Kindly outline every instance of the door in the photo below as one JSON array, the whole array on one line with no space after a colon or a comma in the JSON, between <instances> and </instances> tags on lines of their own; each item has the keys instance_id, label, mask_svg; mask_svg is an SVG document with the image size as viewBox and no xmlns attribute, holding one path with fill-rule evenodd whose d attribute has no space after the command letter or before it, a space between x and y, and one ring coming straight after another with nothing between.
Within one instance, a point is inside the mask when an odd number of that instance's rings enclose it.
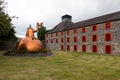
<instances>
[{"instance_id":1,"label":"door","mask_svg":"<svg viewBox=\"0 0 120 80\"><path fill-rule=\"evenodd\" d=\"M70 47L71 46L67 45L67 51L70 51Z\"/></svg>"},{"instance_id":2,"label":"door","mask_svg":"<svg viewBox=\"0 0 120 80\"><path fill-rule=\"evenodd\" d=\"M111 54L112 50L111 45L106 45L105 48L105 53L110 54Z\"/></svg>"},{"instance_id":3,"label":"door","mask_svg":"<svg viewBox=\"0 0 120 80\"><path fill-rule=\"evenodd\" d=\"M98 46L94 45L92 47L92 52L95 53L97 52L97 47Z\"/></svg>"},{"instance_id":4,"label":"door","mask_svg":"<svg viewBox=\"0 0 120 80\"><path fill-rule=\"evenodd\" d=\"M77 45L74 45L74 51L77 51Z\"/></svg>"},{"instance_id":5,"label":"door","mask_svg":"<svg viewBox=\"0 0 120 80\"><path fill-rule=\"evenodd\" d=\"M82 52L86 52L86 45L83 45L82 48Z\"/></svg>"}]
</instances>

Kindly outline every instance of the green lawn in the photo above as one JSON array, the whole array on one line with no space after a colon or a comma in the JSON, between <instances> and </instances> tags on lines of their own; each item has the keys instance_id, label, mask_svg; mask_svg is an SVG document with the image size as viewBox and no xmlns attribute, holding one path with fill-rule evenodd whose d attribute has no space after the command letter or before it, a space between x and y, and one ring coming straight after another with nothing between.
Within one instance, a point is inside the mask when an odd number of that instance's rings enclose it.
<instances>
[{"instance_id":1,"label":"green lawn","mask_svg":"<svg viewBox=\"0 0 120 80\"><path fill-rule=\"evenodd\" d=\"M89 54L83 53L72 52L58 51L53 51L54 53L54 55L46 57L12 57L4 56L0 55L0 80L120 80L120 56L104 55L93 54L87 53ZM0 53L2 53L1 51Z\"/></svg>"}]
</instances>

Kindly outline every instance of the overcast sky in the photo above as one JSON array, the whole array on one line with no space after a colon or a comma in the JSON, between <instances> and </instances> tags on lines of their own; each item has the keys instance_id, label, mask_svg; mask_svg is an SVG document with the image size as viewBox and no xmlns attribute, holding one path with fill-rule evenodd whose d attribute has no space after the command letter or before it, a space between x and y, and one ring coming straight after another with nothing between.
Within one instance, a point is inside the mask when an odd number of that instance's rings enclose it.
<instances>
[{"instance_id":1,"label":"overcast sky","mask_svg":"<svg viewBox=\"0 0 120 80\"><path fill-rule=\"evenodd\" d=\"M61 16L68 14L72 16L72 20L73 22L77 22L88 19L103 15L114 12L119 11L120 11L120 0L5 0L8 4L8 8L6 9L11 17L15 15L20 18L16 19L13 19L12 23L13 23L16 28L15 27L16 33L16 35L19 37L24 37L27 27L31 24L34 29L36 25L36 22L43 22L45 27L48 29L51 29L61 21Z\"/></svg>"}]
</instances>

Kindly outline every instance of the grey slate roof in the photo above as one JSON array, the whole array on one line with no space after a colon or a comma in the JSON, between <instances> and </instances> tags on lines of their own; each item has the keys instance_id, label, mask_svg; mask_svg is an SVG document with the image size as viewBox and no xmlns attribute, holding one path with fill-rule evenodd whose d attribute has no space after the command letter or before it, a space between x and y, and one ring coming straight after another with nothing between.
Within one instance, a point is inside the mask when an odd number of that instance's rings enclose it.
<instances>
[{"instance_id":1,"label":"grey slate roof","mask_svg":"<svg viewBox=\"0 0 120 80\"><path fill-rule=\"evenodd\" d=\"M61 22L57 25L51 30L47 33L52 33L62 31L66 30L68 27L73 26L74 23L72 22L62 21L64 22Z\"/></svg>"},{"instance_id":2,"label":"grey slate roof","mask_svg":"<svg viewBox=\"0 0 120 80\"><path fill-rule=\"evenodd\" d=\"M102 23L112 21L120 20L120 11L116 12L109 14L101 16L94 18L83 21L77 22L78 23L66 22L62 22L55 26L52 30L48 32L48 34L51 33L62 31L69 29L77 28L84 27L88 26Z\"/></svg>"}]
</instances>

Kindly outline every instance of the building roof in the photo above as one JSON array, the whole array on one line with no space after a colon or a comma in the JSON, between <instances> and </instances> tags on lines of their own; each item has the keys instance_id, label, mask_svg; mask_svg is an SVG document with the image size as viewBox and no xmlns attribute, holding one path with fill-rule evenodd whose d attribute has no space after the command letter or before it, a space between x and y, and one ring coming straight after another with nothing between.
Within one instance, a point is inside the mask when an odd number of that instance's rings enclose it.
<instances>
[{"instance_id":1,"label":"building roof","mask_svg":"<svg viewBox=\"0 0 120 80\"><path fill-rule=\"evenodd\" d=\"M51 30L47 33L51 33L63 31L67 29L68 27L73 26L74 23L72 22L65 21L61 22L57 25Z\"/></svg>"},{"instance_id":2,"label":"building roof","mask_svg":"<svg viewBox=\"0 0 120 80\"><path fill-rule=\"evenodd\" d=\"M120 20L120 11L117 11L119 12L115 12L110 14L105 15L90 19L83 21L78 22L76 23L64 21L65 22L61 22L57 25L51 30L47 33L52 33L66 30L75 28L79 28L88 26L102 23L107 22L113 21Z\"/></svg>"}]
</instances>

